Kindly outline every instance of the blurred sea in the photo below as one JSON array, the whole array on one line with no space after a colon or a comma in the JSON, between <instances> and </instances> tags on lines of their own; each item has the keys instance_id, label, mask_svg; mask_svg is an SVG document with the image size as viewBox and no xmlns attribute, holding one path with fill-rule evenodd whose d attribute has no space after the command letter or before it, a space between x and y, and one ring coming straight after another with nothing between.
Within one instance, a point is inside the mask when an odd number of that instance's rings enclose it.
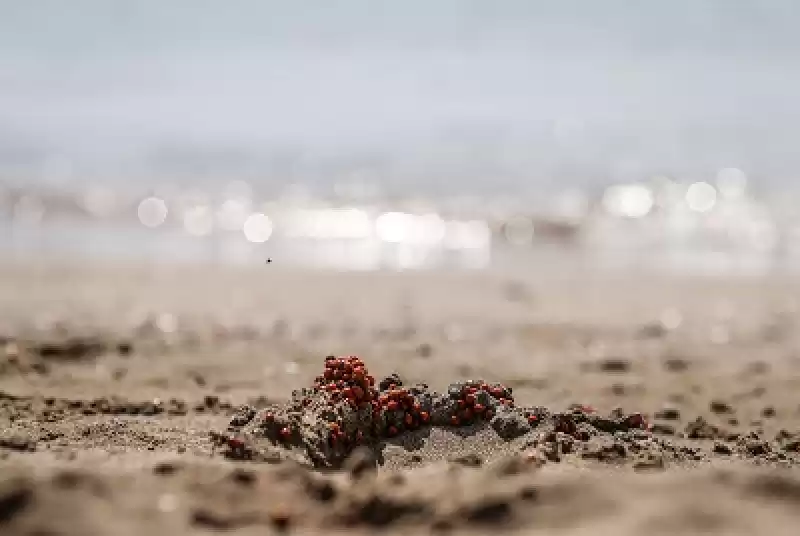
<instances>
[{"instance_id":1,"label":"blurred sea","mask_svg":"<svg viewBox=\"0 0 800 536\"><path fill-rule=\"evenodd\" d=\"M516 1L345 0L336 2L258 0L200 1L41 0L0 2L0 253L5 259L31 255L199 262L273 262L343 269L484 269L501 265L556 266L561 260L590 270L647 268L694 273L760 274L793 268L797 262L800 185L800 63L800 12L794 0L681 0L633 3L619 0Z\"/></svg>"},{"instance_id":2,"label":"blurred sea","mask_svg":"<svg viewBox=\"0 0 800 536\"><path fill-rule=\"evenodd\" d=\"M296 186L278 196L258 196L245 181L233 181L218 189L147 187L139 195L125 194L105 186L70 192L27 188L5 189L0 196L0 250L7 259L117 260L160 263L165 262L274 264L341 270L487 269L509 267L534 270L556 269L564 263L586 270L650 270L699 275L768 275L800 267L800 235L795 211L749 194L744 172L727 168L713 181L682 183L663 177L648 181L611 185L594 194L575 189L530 201L520 197L382 197L370 188L354 188L335 196L321 197Z\"/></svg>"}]
</instances>

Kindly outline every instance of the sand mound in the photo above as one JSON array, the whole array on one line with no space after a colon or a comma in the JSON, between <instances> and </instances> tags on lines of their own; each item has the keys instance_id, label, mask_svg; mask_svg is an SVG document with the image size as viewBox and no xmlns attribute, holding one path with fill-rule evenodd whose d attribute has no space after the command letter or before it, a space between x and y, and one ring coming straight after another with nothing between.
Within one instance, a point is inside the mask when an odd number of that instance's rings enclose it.
<instances>
[{"instance_id":1,"label":"sand mound","mask_svg":"<svg viewBox=\"0 0 800 536\"><path fill-rule=\"evenodd\" d=\"M226 431L211 435L230 458L269 461L291 459L320 468L338 467L357 446L365 446L378 459L384 459L386 447L397 446L414 453L409 458L410 463L437 459L437 453L455 453L473 448L477 457L495 457L511 449L539 448L528 455L559 461L562 456L580 451L581 456L601 459L624 458L628 449L621 441L637 446L636 451L645 451L652 465L664 464L659 444L651 439L646 420L640 413L626 414L620 409L607 417L598 416L589 406L574 405L568 411L554 413L543 407L516 407L511 387L478 379L451 383L444 394L433 391L425 383L406 387L397 373L376 382L361 359L356 356L341 357L327 356L323 372L310 387L295 391L290 402L261 409L244 405L233 418ZM613 440L607 446L600 439Z\"/></svg>"}]
</instances>

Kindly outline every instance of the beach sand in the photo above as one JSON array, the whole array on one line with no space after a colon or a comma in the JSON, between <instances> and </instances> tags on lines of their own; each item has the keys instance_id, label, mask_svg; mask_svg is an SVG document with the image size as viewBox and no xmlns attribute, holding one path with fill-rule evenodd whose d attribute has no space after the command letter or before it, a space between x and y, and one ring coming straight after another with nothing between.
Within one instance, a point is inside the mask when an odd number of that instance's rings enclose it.
<instances>
[{"instance_id":1,"label":"beach sand","mask_svg":"<svg viewBox=\"0 0 800 536\"><path fill-rule=\"evenodd\" d=\"M795 534L800 515L800 398L800 338L795 329L800 313L798 282L790 278L669 277L650 274L594 274L584 267L518 267L483 272L345 273L285 269L277 262L257 267L89 265L30 261L0 265L0 533L5 535L198 534L230 529L242 534L351 532L356 533L499 532L585 534ZM277 406L314 381L328 355L359 355L378 379L395 372L408 384L423 382L441 393L452 382L478 378L511 386L517 406L542 406L557 414L579 403L594 415L642 413L648 423L640 429L609 431L587 425L585 437L545 424L508 440L481 421L469 428L426 427L359 449L337 469L315 470L300 456L286 461L230 460L211 434L225 431L240 405Z\"/></svg>"}]
</instances>

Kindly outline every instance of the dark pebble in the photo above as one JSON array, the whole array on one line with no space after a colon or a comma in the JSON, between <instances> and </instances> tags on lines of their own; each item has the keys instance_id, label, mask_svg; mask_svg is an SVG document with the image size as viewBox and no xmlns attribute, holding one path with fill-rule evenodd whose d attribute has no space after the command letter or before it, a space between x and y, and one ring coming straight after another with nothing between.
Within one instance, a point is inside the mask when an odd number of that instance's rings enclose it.
<instances>
[{"instance_id":1,"label":"dark pebble","mask_svg":"<svg viewBox=\"0 0 800 536\"><path fill-rule=\"evenodd\" d=\"M783 446L784 450L791 452L800 452L800 440L795 439L795 440L790 441L788 442Z\"/></svg>"},{"instance_id":2,"label":"dark pebble","mask_svg":"<svg viewBox=\"0 0 800 536\"><path fill-rule=\"evenodd\" d=\"M495 415L490 422L491 426L500 437L506 440L511 440L521 436L530 431L531 427L525 418L519 413L512 409L504 407L498 407Z\"/></svg>"},{"instance_id":3,"label":"dark pebble","mask_svg":"<svg viewBox=\"0 0 800 536\"><path fill-rule=\"evenodd\" d=\"M665 423L653 423L651 430L654 434L674 436L676 432L675 427L669 424Z\"/></svg>"},{"instance_id":4,"label":"dark pebble","mask_svg":"<svg viewBox=\"0 0 800 536\"><path fill-rule=\"evenodd\" d=\"M734 412L732 407L727 403L723 401L719 400L712 400L709 406L710 411L717 414L729 414Z\"/></svg>"},{"instance_id":5,"label":"dark pebble","mask_svg":"<svg viewBox=\"0 0 800 536\"><path fill-rule=\"evenodd\" d=\"M631 363L629 360L622 358L608 358L599 362L599 369L604 372L613 373L617 373L628 372L631 368Z\"/></svg>"},{"instance_id":6,"label":"dark pebble","mask_svg":"<svg viewBox=\"0 0 800 536\"><path fill-rule=\"evenodd\" d=\"M466 513L466 520L477 523L495 523L503 521L510 517L512 512L511 506L508 501L500 498L489 498L469 509Z\"/></svg>"},{"instance_id":7,"label":"dark pebble","mask_svg":"<svg viewBox=\"0 0 800 536\"><path fill-rule=\"evenodd\" d=\"M703 417L699 417L693 422L688 424L685 431L689 439L714 439L720 436L721 434L720 430L716 427L709 424Z\"/></svg>"},{"instance_id":8,"label":"dark pebble","mask_svg":"<svg viewBox=\"0 0 800 536\"><path fill-rule=\"evenodd\" d=\"M412 500L406 500L402 501L397 499L376 495L372 495L363 502L353 504L355 518L362 523L376 527L385 527L400 520L405 517L416 516L428 510L427 506L420 502L416 502Z\"/></svg>"},{"instance_id":9,"label":"dark pebble","mask_svg":"<svg viewBox=\"0 0 800 536\"><path fill-rule=\"evenodd\" d=\"M235 525L232 520L224 518L217 514L203 508L200 508L193 511L191 515L191 524L221 531L229 530L233 529Z\"/></svg>"},{"instance_id":10,"label":"dark pebble","mask_svg":"<svg viewBox=\"0 0 800 536\"><path fill-rule=\"evenodd\" d=\"M424 358L428 358L432 356L433 352L433 346L428 343L421 343L417 349L417 353L420 357Z\"/></svg>"},{"instance_id":11,"label":"dark pebble","mask_svg":"<svg viewBox=\"0 0 800 536\"><path fill-rule=\"evenodd\" d=\"M14 479L16 480L8 480L0 483L0 524L10 523L15 517L26 509L33 502L34 496L34 491L32 486L26 481Z\"/></svg>"},{"instance_id":12,"label":"dark pebble","mask_svg":"<svg viewBox=\"0 0 800 536\"><path fill-rule=\"evenodd\" d=\"M722 455L732 455L732 450L730 446L724 443L720 442L715 442L714 446L712 450L714 453Z\"/></svg>"},{"instance_id":13,"label":"dark pebble","mask_svg":"<svg viewBox=\"0 0 800 536\"><path fill-rule=\"evenodd\" d=\"M230 476L233 481L238 484L248 486L252 486L257 480L257 475L254 471L246 469L240 468L236 468L231 472Z\"/></svg>"},{"instance_id":14,"label":"dark pebble","mask_svg":"<svg viewBox=\"0 0 800 536\"><path fill-rule=\"evenodd\" d=\"M624 396L626 393L626 389L625 385L618 383L616 383L612 385L610 389L612 394L616 396Z\"/></svg>"},{"instance_id":15,"label":"dark pebble","mask_svg":"<svg viewBox=\"0 0 800 536\"><path fill-rule=\"evenodd\" d=\"M204 376L198 373L192 373L191 376L192 379L198 387L206 387L207 385L207 381Z\"/></svg>"},{"instance_id":16,"label":"dark pebble","mask_svg":"<svg viewBox=\"0 0 800 536\"><path fill-rule=\"evenodd\" d=\"M328 479L320 478L309 478L307 485L307 490L310 496L321 502L329 502L336 498L337 492L336 488L333 485Z\"/></svg>"},{"instance_id":17,"label":"dark pebble","mask_svg":"<svg viewBox=\"0 0 800 536\"><path fill-rule=\"evenodd\" d=\"M480 467L483 463L483 459L478 455L474 453L459 456L451 459L450 462L469 467Z\"/></svg>"},{"instance_id":18,"label":"dark pebble","mask_svg":"<svg viewBox=\"0 0 800 536\"><path fill-rule=\"evenodd\" d=\"M746 442L746 447L747 451L750 455L757 456L763 455L769 453L770 449L769 445L766 441L760 440L750 440Z\"/></svg>"},{"instance_id":19,"label":"dark pebble","mask_svg":"<svg viewBox=\"0 0 800 536\"><path fill-rule=\"evenodd\" d=\"M665 369L670 372L683 372L687 370L690 366L690 362L684 359L680 358L672 358L664 360L663 364Z\"/></svg>"},{"instance_id":20,"label":"dark pebble","mask_svg":"<svg viewBox=\"0 0 800 536\"><path fill-rule=\"evenodd\" d=\"M153 473L160 476L169 476L174 474L178 471L180 467L176 463L172 462L158 462L153 468Z\"/></svg>"},{"instance_id":21,"label":"dark pebble","mask_svg":"<svg viewBox=\"0 0 800 536\"><path fill-rule=\"evenodd\" d=\"M36 450L37 446L37 442L30 438L22 436L10 436L8 437L0 437L0 449L3 449L20 452L32 452Z\"/></svg>"},{"instance_id":22,"label":"dark pebble","mask_svg":"<svg viewBox=\"0 0 800 536\"><path fill-rule=\"evenodd\" d=\"M673 421L680 420L680 411L676 408L664 408L654 414L654 418L657 419Z\"/></svg>"}]
</instances>

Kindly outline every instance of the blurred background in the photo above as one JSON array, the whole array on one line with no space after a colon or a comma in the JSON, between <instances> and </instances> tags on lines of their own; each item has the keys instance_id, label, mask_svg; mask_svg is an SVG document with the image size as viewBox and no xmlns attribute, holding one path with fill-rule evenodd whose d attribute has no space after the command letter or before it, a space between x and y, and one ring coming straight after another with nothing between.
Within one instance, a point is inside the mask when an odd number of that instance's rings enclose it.
<instances>
[{"instance_id":1,"label":"blurred background","mask_svg":"<svg viewBox=\"0 0 800 536\"><path fill-rule=\"evenodd\" d=\"M580 261L593 269L648 269L696 273L758 275L794 268L800 258L798 226L800 110L800 6L792 0L674 0L669 2L494 0L319 1L85 0L0 0L0 253L7 258L121 259L148 262L272 263L346 270L480 269L528 262L549 266Z\"/></svg>"}]
</instances>

